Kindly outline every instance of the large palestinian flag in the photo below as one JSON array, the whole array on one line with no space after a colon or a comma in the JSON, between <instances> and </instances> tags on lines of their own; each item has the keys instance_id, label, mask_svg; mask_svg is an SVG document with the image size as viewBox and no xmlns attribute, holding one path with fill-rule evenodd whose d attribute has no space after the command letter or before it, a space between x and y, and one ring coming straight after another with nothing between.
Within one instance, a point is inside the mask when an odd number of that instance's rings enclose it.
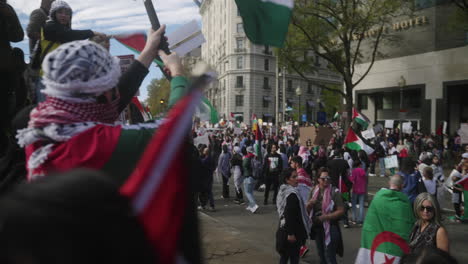
<instances>
[{"instance_id":1,"label":"large palestinian flag","mask_svg":"<svg viewBox=\"0 0 468 264\"><path fill-rule=\"evenodd\" d=\"M381 189L373 199L366 216L362 231L361 244L355 263L358 264L385 264L398 263L401 255L409 253L410 249L408 243L410 233L414 223L414 218L411 204L406 195L401 192L387 189Z\"/></svg>"},{"instance_id":2,"label":"large palestinian flag","mask_svg":"<svg viewBox=\"0 0 468 264\"><path fill-rule=\"evenodd\" d=\"M278 47L282 47L285 41L294 4L294 0L235 0L242 18L245 32L249 40L256 44L265 45L269 45Z\"/></svg>"},{"instance_id":3,"label":"large palestinian flag","mask_svg":"<svg viewBox=\"0 0 468 264\"><path fill-rule=\"evenodd\" d=\"M368 118L362 114L358 112L354 107L353 109L353 113L352 120L361 126L362 130L367 130L368 127L370 122Z\"/></svg>"}]
</instances>

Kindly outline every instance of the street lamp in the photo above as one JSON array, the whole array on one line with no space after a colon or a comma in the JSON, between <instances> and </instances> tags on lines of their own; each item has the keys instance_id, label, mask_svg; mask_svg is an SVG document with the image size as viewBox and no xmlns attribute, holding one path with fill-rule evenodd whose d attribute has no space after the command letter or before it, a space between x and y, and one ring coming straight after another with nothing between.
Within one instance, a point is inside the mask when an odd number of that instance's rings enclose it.
<instances>
[{"instance_id":1,"label":"street lamp","mask_svg":"<svg viewBox=\"0 0 468 264\"><path fill-rule=\"evenodd\" d=\"M298 105L298 122L300 125L301 119L301 102L302 88L299 86L298 86L295 92L296 92L296 96L297 95L299 100Z\"/></svg>"},{"instance_id":2,"label":"street lamp","mask_svg":"<svg viewBox=\"0 0 468 264\"><path fill-rule=\"evenodd\" d=\"M399 116L400 122L399 120L400 126L399 137L402 142L403 128L402 122L403 108L403 89L406 85L406 81L404 77L402 76L400 76L400 78L398 82L398 85L400 89L400 107Z\"/></svg>"}]
</instances>

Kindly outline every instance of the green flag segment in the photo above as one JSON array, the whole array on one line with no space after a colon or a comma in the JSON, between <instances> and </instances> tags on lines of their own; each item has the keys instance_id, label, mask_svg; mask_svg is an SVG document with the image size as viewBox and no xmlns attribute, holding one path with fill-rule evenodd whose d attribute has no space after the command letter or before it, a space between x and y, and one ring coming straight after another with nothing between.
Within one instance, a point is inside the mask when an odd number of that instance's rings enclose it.
<instances>
[{"instance_id":1,"label":"green flag segment","mask_svg":"<svg viewBox=\"0 0 468 264\"><path fill-rule=\"evenodd\" d=\"M349 127L348 132L345 139L345 144L349 149L359 151L359 150L363 150L368 154L372 154L375 150L368 145L363 141L363 140L358 137L351 127Z\"/></svg>"},{"instance_id":2,"label":"green flag segment","mask_svg":"<svg viewBox=\"0 0 468 264\"><path fill-rule=\"evenodd\" d=\"M361 247L355 262L357 264L365 264L398 263L401 256L405 253L409 253L409 249L408 242L410 233L414 223L414 218L411 204L406 195L401 192L387 189L381 189L373 199L368 211L366 217L362 231L361 243Z\"/></svg>"},{"instance_id":3,"label":"green flag segment","mask_svg":"<svg viewBox=\"0 0 468 264\"><path fill-rule=\"evenodd\" d=\"M354 107L353 110L353 118L352 116L353 121L354 121L360 125L361 125L362 129L365 130L367 129L369 125L369 121L367 117L366 117L362 114L358 112Z\"/></svg>"},{"instance_id":4,"label":"green flag segment","mask_svg":"<svg viewBox=\"0 0 468 264\"><path fill-rule=\"evenodd\" d=\"M287 33L292 11L294 4L294 0L236 0L236 3L243 21L245 33L250 41L256 44L265 45L269 45L278 47L282 47L286 38Z\"/></svg>"}]
</instances>

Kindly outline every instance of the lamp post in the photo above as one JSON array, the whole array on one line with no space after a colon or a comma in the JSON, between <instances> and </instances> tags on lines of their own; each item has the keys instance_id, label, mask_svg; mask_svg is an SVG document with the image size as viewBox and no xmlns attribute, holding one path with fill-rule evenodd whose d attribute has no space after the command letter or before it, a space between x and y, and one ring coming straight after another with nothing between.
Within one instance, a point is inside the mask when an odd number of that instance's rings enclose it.
<instances>
[{"instance_id":1,"label":"lamp post","mask_svg":"<svg viewBox=\"0 0 468 264\"><path fill-rule=\"evenodd\" d=\"M300 125L301 121L301 100L302 90L300 86L298 86L295 92L296 92L296 96L297 95L299 100L298 105L298 122Z\"/></svg>"},{"instance_id":2,"label":"lamp post","mask_svg":"<svg viewBox=\"0 0 468 264\"><path fill-rule=\"evenodd\" d=\"M282 93L282 120L283 124L285 122L286 98L285 88L286 86L286 69L283 65L281 72L278 73L278 76L283 78ZM279 82L279 77L278 80Z\"/></svg>"},{"instance_id":3,"label":"lamp post","mask_svg":"<svg viewBox=\"0 0 468 264\"><path fill-rule=\"evenodd\" d=\"M403 108L403 89L406 85L406 81L404 77L402 76L400 76L400 78L398 82L398 85L400 89L400 102L399 121L400 125L399 138L402 142L403 128L402 122Z\"/></svg>"}]
</instances>

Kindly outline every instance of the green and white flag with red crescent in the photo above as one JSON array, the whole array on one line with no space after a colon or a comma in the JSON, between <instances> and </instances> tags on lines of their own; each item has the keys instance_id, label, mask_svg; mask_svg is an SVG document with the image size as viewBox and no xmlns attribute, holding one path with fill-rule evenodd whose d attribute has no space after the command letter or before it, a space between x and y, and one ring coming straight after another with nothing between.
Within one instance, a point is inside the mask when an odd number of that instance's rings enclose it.
<instances>
[{"instance_id":1,"label":"green and white flag with red crescent","mask_svg":"<svg viewBox=\"0 0 468 264\"><path fill-rule=\"evenodd\" d=\"M353 114L352 119L361 126L363 130L365 130L367 129L369 125L369 121L367 117L366 117L362 114L358 112L354 107L353 109Z\"/></svg>"},{"instance_id":2,"label":"green and white flag with red crescent","mask_svg":"<svg viewBox=\"0 0 468 264\"><path fill-rule=\"evenodd\" d=\"M359 150L363 150L368 154L372 154L374 151L374 149L368 145L355 133L351 127L349 127L348 132L345 139L345 144L349 149L359 151Z\"/></svg>"},{"instance_id":3,"label":"green and white flag with red crescent","mask_svg":"<svg viewBox=\"0 0 468 264\"><path fill-rule=\"evenodd\" d=\"M414 217L410 201L404 193L387 189L381 189L373 199L366 216L362 231L361 240L361 247L358 253L355 264L397 264L403 254L409 253L410 249L408 243L410 233L414 223Z\"/></svg>"},{"instance_id":4,"label":"green and white flag with red crescent","mask_svg":"<svg viewBox=\"0 0 468 264\"><path fill-rule=\"evenodd\" d=\"M277 47L282 47L286 38L294 4L294 0L236 0L236 3L241 16L243 20L243 24L246 35L251 42L262 45L269 45Z\"/></svg>"}]
</instances>

